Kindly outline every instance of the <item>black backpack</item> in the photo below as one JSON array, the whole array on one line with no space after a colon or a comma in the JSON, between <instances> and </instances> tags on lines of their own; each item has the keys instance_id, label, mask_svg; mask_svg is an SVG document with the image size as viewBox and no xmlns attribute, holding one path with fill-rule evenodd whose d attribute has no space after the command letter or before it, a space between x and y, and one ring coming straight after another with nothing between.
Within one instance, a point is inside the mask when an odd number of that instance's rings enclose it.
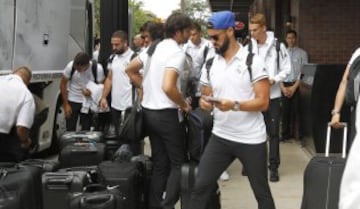
<instances>
[{"instance_id":1,"label":"black backpack","mask_svg":"<svg viewBox=\"0 0 360 209\"><path fill-rule=\"evenodd\" d=\"M92 60L92 64L91 68L94 79L94 81L97 85L98 84L97 75L97 64L98 64L96 60ZM73 64L71 71L69 79L70 80L72 79L73 75L74 74L76 69L75 68ZM105 73L104 71L104 75L106 75Z\"/></svg>"},{"instance_id":2,"label":"black backpack","mask_svg":"<svg viewBox=\"0 0 360 209\"><path fill-rule=\"evenodd\" d=\"M279 71L280 67L280 57L279 59L280 51L280 46L281 42L276 39L275 40L275 47L277 55L277 68L278 66L277 70ZM251 52L252 52L252 41L250 40L248 44L248 51Z\"/></svg>"},{"instance_id":3,"label":"black backpack","mask_svg":"<svg viewBox=\"0 0 360 209\"><path fill-rule=\"evenodd\" d=\"M352 106L356 105L358 99L360 86L360 73L359 75L360 69L360 56L358 56L353 62L350 67L349 72L347 86L346 85L345 100L346 104Z\"/></svg>"}]
</instances>

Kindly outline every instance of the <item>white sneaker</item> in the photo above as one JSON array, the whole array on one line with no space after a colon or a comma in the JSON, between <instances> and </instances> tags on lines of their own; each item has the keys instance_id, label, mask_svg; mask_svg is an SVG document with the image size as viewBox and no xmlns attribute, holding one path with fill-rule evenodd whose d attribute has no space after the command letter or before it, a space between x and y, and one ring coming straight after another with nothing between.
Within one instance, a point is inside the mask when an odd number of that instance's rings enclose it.
<instances>
[{"instance_id":1,"label":"white sneaker","mask_svg":"<svg viewBox=\"0 0 360 209\"><path fill-rule=\"evenodd\" d=\"M229 175L227 171L226 170L221 174L220 179L223 181L228 181L229 179Z\"/></svg>"}]
</instances>

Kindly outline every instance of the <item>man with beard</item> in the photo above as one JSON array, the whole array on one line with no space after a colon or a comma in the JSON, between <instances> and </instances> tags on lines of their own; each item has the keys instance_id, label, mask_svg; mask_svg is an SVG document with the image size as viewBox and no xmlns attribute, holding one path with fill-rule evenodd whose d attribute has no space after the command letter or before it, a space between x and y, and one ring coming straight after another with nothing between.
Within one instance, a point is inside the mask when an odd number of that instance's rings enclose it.
<instances>
[{"instance_id":1,"label":"man with beard","mask_svg":"<svg viewBox=\"0 0 360 209\"><path fill-rule=\"evenodd\" d=\"M185 58L185 54L181 45L187 42L190 35L191 19L185 15L180 13L174 13L167 18L164 27L166 38L156 45L152 44L147 51L144 51L127 66L127 72L134 83L138 86L143 88L143 98L141 104L143 108L145 126L150 140L153 168L149 194L149 209L173 209L179 198L180 188L180 169L185 160L185 139L186 135L185 124L183 123L181 111L188 112L192 109L180 90L181 83L179 81L184 72ZM140 72L140 68L144 68L143 82Z\"/></svg>"},{"instance_id":2,"label":"man with beard","mask_svg":"<svg viewBox=\"0 0 360 209\"><path fill-rule=\"evenodd\" d=\"M119 127L121 122L126 116L126 109L132 106L132 85L128 76L125 71L126 67L130 61L134 53L128 46L128 34L125 32L120 30L113 33L111 39L112 51L107 68L108 68L108 74L106 79L104 83L104 87L102 95L100 102L100 107L105 110L108 106L107 97L111 90L111 111L112 123L114 124L115 128L116 135L118 136L119 132ZM140 152L140 151L138 146L129 142L121 141L124 143L130 143L133 153L136 154Z\"/></svg>"},{"instance_id":3,"label":"man with beard","mask_svg":"<svg viewBox=\"0 0 360 209\"><path fill-rule=\"evenodd\" d=\"M257 200L259 209L275 209L274 203L268 182L266 165L267 161L266 128L261 111L267 110L269 103L269 89L270 87L268 77L263 60L255 54L252 59L252 64L248 66L247 59L252 56L245 48L236 41L234 33L235 19L234 14L229 11L221 11L213 14L208 21L208 34L210 39L214 46L216 54L214 58L211 66L208 70L204 68L200 81L202 85L202 95L200 99L200 107L208 111L212 110L214 115L214 123L211 136L209 141L200 160L197 176L195 180L195 185L191 199L191 209L205 209L211 193L216 186L217 180L221 174L236 158L240 160L247 172L251 187Z\"/></svg>"}]
</instances>

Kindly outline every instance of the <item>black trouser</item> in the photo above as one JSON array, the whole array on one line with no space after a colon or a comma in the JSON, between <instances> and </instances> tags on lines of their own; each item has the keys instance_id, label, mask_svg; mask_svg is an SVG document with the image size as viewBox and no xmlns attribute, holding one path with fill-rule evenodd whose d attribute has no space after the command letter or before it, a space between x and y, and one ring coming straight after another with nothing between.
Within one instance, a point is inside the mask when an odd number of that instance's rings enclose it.
<instances>
[{"instance_id":1,"label":"black trouser","mask_svg":"<svg viewBox=\"0 0 360 209\"><path fill-rule=\"evenodd\" d=\"M286 140L296 136L297 132L297 125L299 125L300 127L299 120L299 95L298 88L294 93L292 97L288 98L282 94L281 106L282 110L282 118L281 135L282 139ZM295 82L283 82L284 86L287 87L294 85Z\"/></svg>"},{"instance_id":2,"label":"black trouser","mask_svg":"<svg viewBox=\"0 0 360 209\"><path fill-rule=\"evenodd\" d=\"M16 135L15 130L8 134L0 133L0 162L19 162L23 160L27 157L27 152L23 149L21 148L19 139Z\"/></svg>"},{"instance_id":3,"label":"black trouser","mask_svg":"<svg viewBox=\"0 0 360 209\"><path fill-rule=\"evenodd\" d=\"M198 173L195 182L195 186L191 198L191 209L205 209L207 201L211 193L216 186L216 183L222 172L233 162L235 158L239 159L247 171L248 178L258 204L258 209L275 209L274 203L268 182L267 171L267 151L266 142L258 144L247 144L235 142L223 139L217 136L212 135L207 145L200 161Z\"/></svg>"},{"instance_id":4,"label":"black trouser","mask_svg":"<svg viewBox=\"0 0 360 209\"><path fill-rule=\"evenodd\" d=\"M80 120L81 130L90 130L90 128L92 124L92 114L90 110L89 113L85 114L86 113L81 113L82 103L77 103L69 101L72 111L72 113L70 117L66 119L66 125L67 131L76 131L76 126L78 118L80 115Z\"/></svg>"},{"instance_id":5,"label":"black trouser","mask_svg":"<svg viewBox=\"0 0 360 209\"><path fill-rule=\"evenodd\" d=\"M119 136L119 131L121 122L126 118L128 114L130 114L131 109L129 108L126 110L122 111L112 108L111 107L111 111L112 123L114 124L115 128L116 135L117 139L118 140L122 143L121 144L125 143L130 145L133 155L137 155L141 153L142 152L141 145L140 141L132 141L125 139L121 139Z\"/></svg>"},{"instance_id":6,"label":"black trouser","mask_svg":"<svg viewBox=\"0 0 360 209\"><path fill-rule=\"evenodd\" d=\"M279 133L280 113L281 109L280 104L280 98L270 99L269 109L265 112L263 112L264 117L268 136L269 138L269 168L272 170L276 170L279 166L280 162L279 145Z\"/></svg>"},{"instance_id":7,"label":"black trouser","mask_svg":"<svg viewBox=\"0 0 360 209\"><path fill-rule=\"evenodd\" d=\"M185 136L186 138L185 126L183 122L179 123L178 110L176 109L152 110L143 108L145 126L150 140L151 150L153 165L153 170L150 187L149 196L149 207L154 208L173 209L179 198L180 192L180 184L181 166L185 160ZM164 199L162 198L165 191L166 195Z\"/></svg>"}]
</instances>

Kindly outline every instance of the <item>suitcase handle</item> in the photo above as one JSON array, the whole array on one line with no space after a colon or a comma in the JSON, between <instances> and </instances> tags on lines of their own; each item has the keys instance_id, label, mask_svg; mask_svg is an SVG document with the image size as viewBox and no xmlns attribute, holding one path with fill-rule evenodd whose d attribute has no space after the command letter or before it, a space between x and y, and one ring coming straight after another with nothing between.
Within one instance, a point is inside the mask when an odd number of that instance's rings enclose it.
<instances>
[{"instance_id":1,"label":"suitcase handle","mask_svg":"<svg viewBox=\"0 0 360 209\"><path fill-rule=\"evenodd\" d=\"M90 184L86 186L85 186L83 190L85 191L83 192L90 192L88 193L97 192L106 191L107 189L107 187L101 184Z\"/></svg>"},{"instance_id":2,"label":"suitcase handle","mask_svg":"<svg viewBox=\"0 0 360 209\"><path fill-rule=\"evenodd\" d=\"M342 122L341 124L343 127L343 135L342 152L342 158L345 158L346 156L347 137L347 129L348 127L346 122ZM329 122L327 127L326 142L325 153L325 157L329 157L330 142L331 130L331 123Z\"/></svg>"},{"instance_id":3,"label":"suitcase handle","mask_svg":"<svg viewBox=\"0 0 360 209\"><path fill-rule=\"evenodd\" d=\"M97 208L103 208L100 206L104 206L108 204L109 203L114 201L114 195L112 194L98 194L88 197L82 197L80 201L81 208L89 208L90 205L92 207L97 206Z\"/></svg>"}]
</instances>

